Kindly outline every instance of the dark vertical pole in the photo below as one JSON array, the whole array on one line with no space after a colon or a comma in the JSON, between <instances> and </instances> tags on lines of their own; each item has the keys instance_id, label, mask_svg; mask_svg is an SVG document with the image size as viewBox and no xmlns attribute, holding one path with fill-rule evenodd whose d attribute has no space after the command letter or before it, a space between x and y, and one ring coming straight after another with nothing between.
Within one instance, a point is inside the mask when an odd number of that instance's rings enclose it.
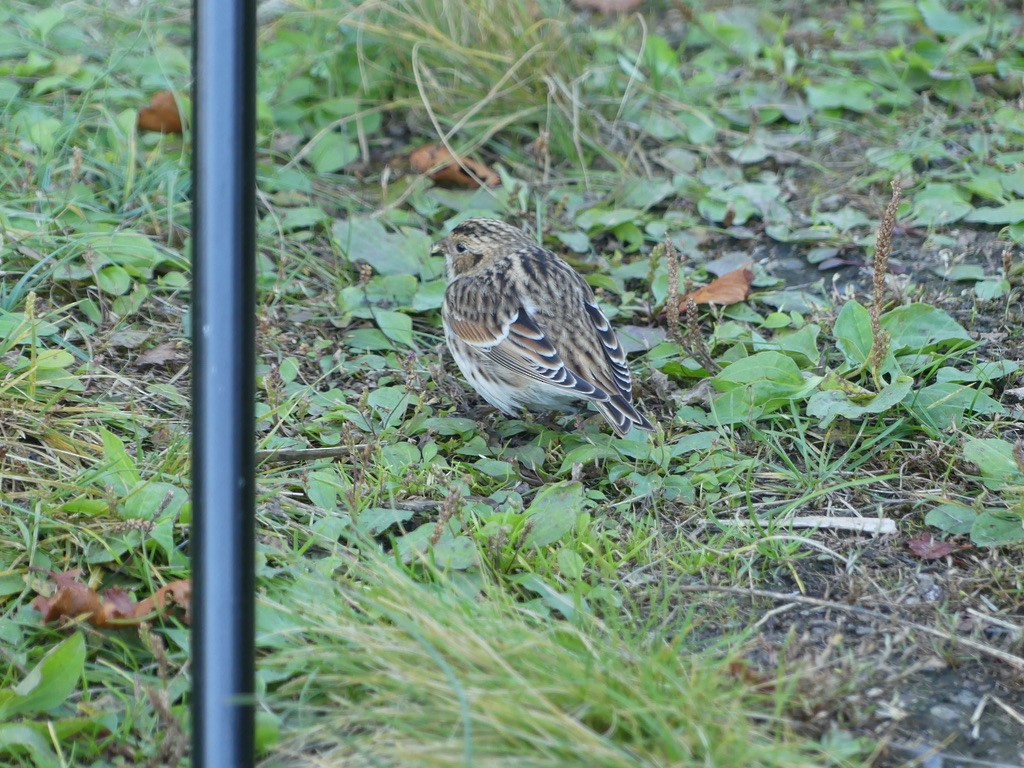
<instances>
[{"instance_id":1,"label":"dark vertical pole","mask_svg":"<svg viewBox=\"0 0 1024 768\"><path fill-rule=\"evenodd\" d=\"M254 347L255 278L255 0L194 0L193 79L193 277L193 497L192 556L194 587L193 664L193 765L199 768L242 768L254 764Z\"/></svg>"}]
</instances>

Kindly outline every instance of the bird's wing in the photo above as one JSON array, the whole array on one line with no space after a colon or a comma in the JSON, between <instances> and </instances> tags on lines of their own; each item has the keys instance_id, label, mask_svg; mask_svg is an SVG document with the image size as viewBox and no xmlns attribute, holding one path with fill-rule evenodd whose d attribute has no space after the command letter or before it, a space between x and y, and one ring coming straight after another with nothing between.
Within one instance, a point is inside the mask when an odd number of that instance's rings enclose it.
<instances>
[{"instance_id":1,"label":"bird's wing","mask_svg":"<svg viewBox=\"0 0 1024 768\"><path fill-rule=\"evenodd\" d=\"M540 382L557 387L584 397L606 400L608 393L576 375L566 367L560 354L525 306L512 292L494 290L494 273L459 277L448 286L443 312L444 319L450 331L462 341L478 349L495 362L510 370Z\"/></svg>"},{"instance_id":2,"label":"bird's wing","mask_svg":"<svg viewBox=\"0 0 1024 768\"><path fill-rule=\"evenodd\" d=\"M604 355L609 367L609 372L619 394L631 402L632 396L632 387L631 374L627 364L625 351L619 342L607 318L597 305L591 300L586 300L585 307L587 314L596 331L601 344Z\"/></svg>"}]
</instances>

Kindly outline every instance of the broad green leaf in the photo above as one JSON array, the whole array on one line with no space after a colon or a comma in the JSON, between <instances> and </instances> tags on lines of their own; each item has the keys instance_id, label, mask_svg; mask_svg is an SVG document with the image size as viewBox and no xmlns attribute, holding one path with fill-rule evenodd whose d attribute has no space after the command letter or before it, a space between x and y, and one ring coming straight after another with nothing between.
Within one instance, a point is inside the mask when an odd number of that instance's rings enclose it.
<instances>
[{"instance_id":1,"label":"broad green leaf","mask_svg":"<svg viewBox=\"0 0 1024 768\"><path fill-rule=\"evenodd\" d=\"M513 580L522 587L530 592L538 595L542 603L548 608L557 612L571 622L575 619L578 607L585 613L589 613L589 607L583 598L576 599L556 589L539 575L532 573L518 575Z\"/></svg>"},{"instance_id":2,"label":"broad green leaf","mask_svg":"<svg viewBox=\"0 0 1024 768\"><path fill-rule=\"evenodd\" d=\"M27 753L36 768L60 768L68 764L58 759L52 748L50 740L28 724L10 723L0 725L0 755L8 755L12 756ZM10 762L10 766L20 766L25 764L19 760Z\"/></svg>"},{"instance_id":3,"label":"broad green leaf","mask_svg":"<svg viewBox=\"0 0 1024 768\"><path fill-rule=\"evenodd\" d=\"M553 483L547 486L538 493L524 513L532 527L524 543L527 547L544 547L557 541L573 528L584 503L583 486L579 481Z\"/></svg>"},{"instance_id":4,"label":"broad green leaf","mask_svg":"<svg viewBox=\"0 0 1024 768\"><path fill-rule=\"evenodd\" d=\"M964 219L969 222L996 225L1016 224L1024 220L1024 200L1015 200L1001 206L977 208Z\"/></svg>"},{"instance_id":5,"label":"broad green leaf","mask_svg":"<svg viewBox=\"0 0 1024 768\"><path fill-rule=\"evenodd\" d=\"M940 504L929 511L925 518L925 523L950 534L956 535L970 533L973 525L978 515L975 509L959 504L949 502Z\"/></svg>"},{"instance_id":6,"label":"broad green leaf","mask_svg":"<svg viewBox=\"0 0 1024 768\"><path fill-rule=\"evenodd\" d=\"M806 408L808 415L820 419L820 426L825 427L838 417L849 419L857 419L869 414L883 413L898 405L910 392L913 385L913 378L906 376L900 376L886 386L876 395L865 401L859 398L855 402L848 393L839 389L832 389L815 392L808 401Z\"/></svg>"},{"instance_id":7,"label":"broad green leaf","mask_svg":"<svg viewBox=\"0 0 1024 768\"><path fill-rule=\"evenodd\" d=\"M367 217L353 217L348 219L336 221L332 229L334 241L350 262L365 262L374 268L378 273L388 275L415 275L423 273L428 267L431 240L424 232L407 228L396 231L388 231L380 221Z\"/></svg>"},{"instance_id":8,"label":"broad green leaf","mask_svg":"<svg viewBox=\"0 0 1024 768\"><path fill-rule=\"evenodd\" d=\"M927 185L913 197L913 206L912 221L919 226L928 227L943 226L961 220L975 209L956 185L945 183L934 183Z\"/></svg>"},{"instance_id":9,"label":"broad green leaf","mask_svg":"<svg viewBox=\"0 0 1024 768\"><path fill-rule=\"evenodd\" d=\"M1017 512L1011 511L1003 511L983 510L977 517L971 529L971 536L972 542L979 546L992 547L1014 544L1024 541L1024 509Z\"/></svg>"},{"instance_id":10,"label":"broad green leaf","mask_svg":"<svg viewBox=\"0 0 1024 768\"><path fill-rule=\"evenodd\" d=\"M964 459L978 466L985 486L994 490L1002 490L1013 487L1018 487L1024 490L1024 470L1018 463L1014 453L1014 447L1010 442L996 438L969 438L965 441L963 453Z\"/></svg>"},{"instance_id":11,"label":"broad green leaf","mask_svg":"<svg viewBox=\"0 0 1024 768\"><path fill-rule=\"evenodd\" d=\"M31 343L34 338L49 336L57 333L60 329L55 325L35 317L30 323L25 313L19 312L8 312L0 309L0 347L8 348L14 344L22 344Z\"/></svg>"},{"instance_id":12,"label":"broad green leaf","mask_svg":"<svg viewBox=\"0 0 1024 768\"><path fill-rule=\"evenodd\" d=\"M401 423L408 408L415 403L416 397L403 386L388 386L378 388L370 393L367 401L382 420L385 428L394 427Z\"/></svg>"},{"instance_id":13,"label":"broad green leaf","mask_svg":"<svg viewBox=\"0 0 1024 768\"><path fill-rule=\"evenodd\" d=\"M621 224L634 221L642 214L638 208L620 208L616 209L592 208L577 216L576 223L581 229L588 230L599 228L603 230L609 230Z\"/></svg>"},{"instance_id":14,"label":"broad green leaf","mask_svg":"<svg viewBox=\"0 0 1024 768\"><path fill-rule=\"evenodd\" d=\"M859 368L865 364L870 354L873 340L871 326L870 313L864 306L855 301L849 301L844 305L836 319L833 330L837 346L843 354L848 365L852 368Z\"/></svg>"},{"instance_id":15,"label":"broad green leaf","mask_svg":"<svg viewBox=\"0 0 1024 768\"><path fill-rule=\"evenodd\" d=\"M563 577L571 580L575 580L581 578L585 570L585 563L582 557L574 550L567 546L558 551L556 559L559 571Z\"/></svg>"},{"instance_id":16,"label":"broad green leaf","mask_svg":"<svg viewBox=\"0 0 1024 768\"><path fill-rule=\"evenodd\" d=\"M359 532L375 537L397 523L403 523L411 519L415 515L413 511L388 508L371 507L362 511L356 519L356 527Z\"/></svg>"},{"instance_id":17,"label":"broad green leaf","mask_svg":"<svg viewBox=\"0 0 1024 768\"><path fill-rule=\"evenodd\" d=\"M1020 363L1006 359L979 363L964 371L951 367L944 367L938 370L935 377L937 382L989 382L1004 378L1020 369Z\"/></svg>"},{"instance_id":18,"label":"broad green leaf","mask_svg":"<svg viewBox=\"0 0 1024 768\"><path fill-rule=\"evenodd\" d=\"M103 449L104 460L101 473L99 478L114 489L119 495L127 495L141 480L133 459L126 452L123 441L118 437L109 431L101 428L100 433Z\"/></svg>"},{"instance_id":19,"label":"broad green leaf","mask_svg":"<svg viewBox=\"0 0 1024 768\"><path fill-rule=\"evenodd\" d=\"M988 301L1001 298L1005 296L1009 293L1011 286L1009 280L998 278L991 278L977 282L974 286L974 291L979 300Z\"/></svg>"},{"instance_id":20,"label":"broad green leaf","mask_svg":"<svg viewBox=\"0 0 1024 768\"><path fill-rule=\"evenodd\" d=\"M113 295L122 295L126 293L131 289L132 283L132 279L128 272L124 268L117 265L109 265L97 271L96 276L96 285L104 292Z\"/></svg>"},{"instance_id":21,"label":"broad green leaf","mask_svg":"<svg viewBox=\"0 0 1024 768\"><path fill-rule=\"evenodd\" d=\"M754 354L731 363L712 379L712 385L723 394L714 399L714 413L717 420L724 424L758 418L790 401L803 399L811 393L822 380L821 376L804 376L792 358L777 352L769 351Z\"/></svg>"},{"instance_id":22,"label":"broad green leaf","mask_svg":"<svg viewBox=\"0 0 1024 768\"><path fill-rule=\"evenodd\" d=\"M410 316L400 312L381 310L374 310L373 315L379 328L388 338L397 343L410 347L415 347L412 332L412 321Z\"/></svg>"},{"instance_id":23,"label":"broad green leaf","mask_svg":"<svg viewBox=\"0 0 1024 768\"><path fill-rule=\"evenodd\" d=\"M320 174L336 172L359 158L360 151L357 143L344 137L339 133L331 132L325 135L311 147L306 157L316 173Z\"/></svg>"},{"instance_id":24,"label":"broad green leaf","mask_svg":"<svg viewBox=\"0 0 1024 768\"><path fill-rule=\"evenodd\" d=\"M31 669L20 683L13 687L0 690L0 721L5 721L16 715L44 713L64 703L77 686L83 672L86 653L84 637L81 633L76 632L51 650Z\"/></svg>"},{"instance_id":25,"label":"broad green leaf","mask_svg":"<svg viewBox=\"0 0 1024 768\"><path fill-rule=\"evenodd\" d=\"M891 336L893 350L899 352L907 351L917 353L932 351L942 347L958 348L968 346L972 341L970 334L944 311L922 302L898 307L882 315L880 321L881 327L889 332Z\"/></svg>"},{"instance_id":26,"label":"broad green leaf","mask_svg":"<svg viewBox=\"0 0 1024 768\"><path fill-rule=\"evenodd\" d=\"M961 425L966 413L981 414L1005 413L1003 406L984 392L980 391L969 385L950 382L929 385L909 395L907 399L907 404L911 411L925 422L940 430L945 430L954 425Z\"/></svg>"},{"instance_id":27,"label":"broad green leaf","mask_svg":"<svg viewBox=\"0 0 1024 768\"><path fill-rule=\"evenodd\" d=\"M142 519L155 521L162 519L175 519L188 500L188 494L181 488L166 482L148 482L135 487L122 501L122 517L129 519Z\"/></svg>"},{"instance_id":28,"label":"broad green leaf","mask_svg":"<svg viewBox=\"0 0 1024 768\"><path fill-rule=\"evenodd\" d=\"M475 543L469 536L463 535L454 536L446 529L445 532L433 547L433 556L435 564L443 569L458 570L465 570L478 564L479 554Z\"/></svg>"}]
</instances>

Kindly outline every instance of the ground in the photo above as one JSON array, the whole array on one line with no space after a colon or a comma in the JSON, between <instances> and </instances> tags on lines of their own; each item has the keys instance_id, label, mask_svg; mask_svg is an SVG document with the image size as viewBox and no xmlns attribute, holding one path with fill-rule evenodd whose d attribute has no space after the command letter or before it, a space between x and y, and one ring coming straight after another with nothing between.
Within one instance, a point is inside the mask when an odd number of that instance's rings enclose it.
<instances>
[{"instance_id":1,"label":"ground","mask_svg":"<svg viewBox=\"0 0 1024 768\"><path fill-rule=\"evenodd\" d=\"M1020 11L992 3L925 0L871 4L645 2L618 15L586 3L400 0L386 4L301 0L260 6L258 93L258 744L263 765L799 766L1024 765L1024 413L1023 354L1024 46ZM84 1L45 7L17 2L0 10L0 172L5 193L0 210L0 751L9 765L182 765L188 758L189 657L186 614L144 607L147 622L99 621L37 601L63 586L112 609L180 589L189 575L189 7L185 4L102 5ZM585 274L630 351L638 399L658 430L616 439L596 413L502 416L484 405L459 376L441 340L442 265L429 244L471 214L516 222ZM721 276L750 265L750 296L688 311L679 298ZM454 152L469 170L430 179L445 152ZM167 123L177 103L187 116L182 134Z\"/></svg>"}]
</instances>

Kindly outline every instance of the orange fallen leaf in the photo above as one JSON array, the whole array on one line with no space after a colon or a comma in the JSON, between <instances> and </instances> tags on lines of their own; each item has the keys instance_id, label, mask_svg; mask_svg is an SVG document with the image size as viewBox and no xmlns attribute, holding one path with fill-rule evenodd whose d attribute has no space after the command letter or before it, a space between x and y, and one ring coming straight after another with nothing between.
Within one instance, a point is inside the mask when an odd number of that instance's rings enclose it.
<instances>
[{"instance_id":1,"label":"orange fallen leaf","mask_svg":"<svg viewBox=\"0 0 1024 768\"><path fill-rule=\"evenodd\" d=\"M572 0L572 5L581 9L591 9L603 14L609 15L626 13L636 9L642 4L643 0Z\"/></svg>"},{"instance_id":2,"label":"orange fallen leaf","mask_svg":"<svg viewBox=\"0 0 1024 768\"><path fill-rule=\"evenodd\" d=\"M168 602L181 608L183 612L183 621L188 624L191 618L191 581L186 579L173 581L160 588L154 595L139 602L136 608L136 616L144 616L155 611L160 612L166 609Z\"/></svg>"},{"instance_id":3,"label":"orange fallen leaf","mask_svg":"<svg viewBox=\"0 0 1024 768\"><path fill-rule=\"evenodd\" d=\"M680 301L680 306L684 311L687 303L691 299L697 304L713 304L723 306L739 303L748 297L754 274L750 268L752 261L683 296Z\"/></svg>"},{"instance_id":4,"label":"orange fallen leaf","mask_svg":"<svg viewBox=\"0 0 1024 768\"><path fill-rule=\"evenodd\" d=\"M182 133L182 118L178 105L172 92L168 91L162 91L153 96L149 105L139 110L138 119L138 130L168 133Z\"/></svg>"},{"instance_id":5,"label":"orange fallen leaf","mask_svg":"<svg viewBox=\"0 0 1024 768\"><path fill-rule=\"evenodd\" d=\"M90 624L99 628L120 628L137 624L151 618L153 614L161 612L170 604L183 608L183 621L190 623L191 584L189 580L177 580L162 587L152 596L138 603L122 589L114 588L106 590L101 594L77 579L83 572L79 569L63 572L32 568L49 574L57 588L50 597L38 596L32 604L43 616L44 624L64 619L74 619L85 616Z\"/></svg>"},{"instance_id":6,"label":"orange fallen leaf","mask_svg":"<svg viewBox=\"0 0 1024 768\"><path fill-rule=\"evenodd\" d=\"M447 148L440 144L428 144L411 152L408 157L410 165L416 172L429 175L430 178L439 183L476 188L484 184L491 187L500 185L500 178L497 173L484 164L469 158L460 158L453 155Z\"/></svg>"}]
</instances>

